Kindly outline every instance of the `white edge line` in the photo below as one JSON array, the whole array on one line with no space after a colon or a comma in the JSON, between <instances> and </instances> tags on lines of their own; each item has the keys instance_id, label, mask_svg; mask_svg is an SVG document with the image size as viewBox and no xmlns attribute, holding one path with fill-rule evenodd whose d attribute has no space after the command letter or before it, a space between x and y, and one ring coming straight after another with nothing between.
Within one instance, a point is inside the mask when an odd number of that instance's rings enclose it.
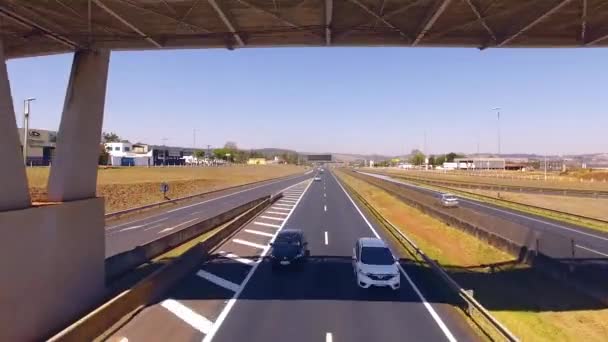
<instances>
[{"instance_id":1,"label":"white edge line","mask_svg":"<svg viewBox=\"0 0 608 342\"><path fill-rule=\"evenodd\" d=\"M182 304L178 301L173 299L166 299L160 305L188 324L197 330L203 333L203 334L207 334L212 327L213 323L206 318Z\"/></svg>"},{"instance_id":2,"label":"white edge line","mask_svg":"<svg viewBox=\"0 0 608 342\"><path fill-rule=\"evenodd\" d=\"M248 282L251 278L261 263L256 263L251 269L242 283L239 289L228 302L215 321L209 332L204 336L203 342L210 342L213 338L228 315L232 308L235 304L242 291L246 286ZM273 238L269 241L272 242L275 240L276 236L288 221L289 218L294 211L300 201L305 194L309 187L312 182L309 180L305 180L309 182L302 194L300 198L289 214L283 222L280 227L275 234ZM260 256L260 260L262 260L268 252L269 248L265 248Z\"/></svg>"},{"instance_id":3,"label":"white edge line","mask_svg":"<svg viewBox=\"0 0 608 342\"><path fill-rule=\"evenodd\" d=\"M399 269L406 279L410 285L414 290L423 303L425 307L450 342L455 342L457 341L449 329L445 324L441 318L434 309L429 303L413 281L405 271L399 263L398 265ZM354 206L366 223L375 236L380 239L379 235L365 216L347 192L342 185L332 173L332 175L338 184Z\"/></svg>"},{"instance_id":4,"label":"white edge line","mask_svg":"<svg viewBox=\"0 0 608 342\"><path fill-rule=\"evenodd\" d=\"M608 254L603 253L587 247L576 244L575 246L582 249L586 250L593 253L607 257L608 257Z\"/></svg>"}]
</instances>

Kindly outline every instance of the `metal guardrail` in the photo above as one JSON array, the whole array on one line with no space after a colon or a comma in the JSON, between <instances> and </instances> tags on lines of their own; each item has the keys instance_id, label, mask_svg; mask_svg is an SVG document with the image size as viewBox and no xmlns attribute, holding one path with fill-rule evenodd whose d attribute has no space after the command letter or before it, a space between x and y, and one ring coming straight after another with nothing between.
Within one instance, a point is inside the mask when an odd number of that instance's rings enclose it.
<instances>
[{"instance_id":1,"label":"metal guardrail","mask_svg":"<svg viewBox=\"0 0 608 342\"><path fill-rule=\"evenodd\" d=\"M460 189L455 189L451 187L433 184L429 185L440 189L444 189L450 192L461 192L466 194L504 203L528 207L532 209L545 211L551 213L560 215L569 216L578 219L592 221L604 224L608 224L608 220L604 220L600 219L576 214L557 210L533 205L528 204L520 202L503 199L471 192ZM411 182L425 183L428 186L430 182L420 181L409 178L386 174L382 174L388 176L405 179Z\"/></svg>"},{"instance_id":2,"label":"metal guardrail","mask_svg":"<svg viewBox=\"0 0 608 342\"><path fill-rule=\"evenodd\" d=\"M425 178L417 176L409 176L389 174L388 175L401 178L422 182L434 184L440 184L457 187L474 188L493 190L497 190L517 192L535 193L555 195L573 196L597 198L598 197L608 197L608 191L603 190L565 189L541 187L520 186L485 183L481 182L479 183L459 181L455 181Z\"/></svg>"},{"instance_id":3,"label":"metal guardrail","mask_svg":"<svg viewBox=\"0 0 608 342\"><path fill-rule=\"evenodd\" d=\"M366 206L369 210L397 239L401 244L405 248L415 257L420 257L425 263L429 265L434 272L447 283L449 287L467 303L467 314L472 317L473 310L476 310L505 340L513 342L520 340L495 318L468 292L461 287L457 282L453 280L439 264L430 258L406 235L393 224L385 218L368 202L353 189L348 184L344 183L345 187L362 203ZM410 247L414 252L409 251Z\"/></svg>"},{"instance_id":4,"label":"metal guardrail","mask_svg":"<svg viewBox=\"0 0 608 342\"><path fill-rule=\"evenodd\" d=\"M162 201L153 203L150 204L105 214L105 219L117 217L122 215L131 213L143 210L162 206L168 204L203 196L205 196L219 192L232 190L237 188L249 186L259 184L265 182L286 180L291 178L295 178L309 174L308 170L307 172L300 174L295 175L290 175L282 177L269 179L252 182L214 190L191 195L169 200Z\"/></svg>"}]
</instances>

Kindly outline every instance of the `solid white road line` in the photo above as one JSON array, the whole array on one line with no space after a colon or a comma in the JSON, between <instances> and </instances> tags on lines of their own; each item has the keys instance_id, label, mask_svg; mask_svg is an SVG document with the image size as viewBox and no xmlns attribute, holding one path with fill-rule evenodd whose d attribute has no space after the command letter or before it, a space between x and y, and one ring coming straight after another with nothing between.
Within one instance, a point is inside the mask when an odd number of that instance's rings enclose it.
<instances>
[{"instance_id":1,"label":"solid white road line","mask_svg":"<svg viewBox=\"0 0 608 342\"><path fill-rule=\"evenodd\" d=\"M274 220L278 221L282 221L285 219L280 217L275 217L262 215L259 217L266 219Z\"/></svg>"},{"instance_id":2,"label":"solid white road line","mask_svg":"<svg viewBox=\"0 0 608 342\"><path fill-rule=\"evenodd\" d=\"M256 263L251 269L242 283L240 288L228 302L217 318L211 329L208 334L206 334L202 342L211 342L223 322L226 318L239 297L242 291L246 286L249 281L261 263ZM275 235L270 241L271 242L275 241L276 236L285 225L291 215L295 210L299 202L306 192L312 183L309 179L308 183L302 194L302 196L298 202L294 207L294 208L283 222ZM269 249L265 248L260 257L262 260L267 253Z\"/></svg>"},{"instance_id":3,"label":"solid white road line","mask_svg":"<svg viewBox=\"0 0 608 342\"><path fill-rule=\"evenodd\" d=\"M199 270L196 275L207 280L217 285L225 288L230 290L234 292L236 292L239 290L240 286L230 281L203 270Z\"/></svg>"},{"instance_id":4,"label":"solid white road line","mask_svg":"<svg viewBox=\"0 0 608 342\"><path fill-rule=\"evenodd\" d=\"M177 301L172 299L166 299L160 305L197 330L204 334L207 334L213 326L213 323L204 317Z\"/></svg>"},{"instance_id":5,"label":"solid white road line","mask_svg":"<svg viewBox=\"0 0 608 342\"><path fill-rule=\"evenodd\" d=\"M333 338L332 333L328 332L326 334L325 341L328 342L333 342Z\"/></svg>"},{"instance_id":6,"label":"solid white road line","mask_svg":"<svg viewBox=\"0 0 608 342\"><path fill-rule=\"evenodd\" d=\"M587 247L582 246L577 244L575 247L586 250L593 253L607 257L608 257L608 254L603 253Z\"/></svg>"},{"instance_id":7,"label":"solid white road line","mask_svg":"<svg viewBox=\"0 0 608 342\"><path fill-rule=\"evenodd\" d=\"M286 216L289 214L282 212L277 212L270 211L266 212L267 214L282 215Z\"/></svg>"},{"instance_id":8,"label":"solid white road line","mask_svg":"<svg viewBox=\"0 0 608 342\"><path fill-rule=\"evenodd\" d=\"M409 284L414 290L418 296L429 313L435 321L442 331L446 337L450 342L455 342L457 341L449 329L445 324L441 318L427 300L410 277L405 271L399 263L398 268L405 278ZM332 174L335 180L358 212L370 229L376 238L382 239L368 220L345 189L337 178Z\"/></svg>"},{"instance_id":9,"label":"solid white road line","mask_svg":"<svg viewBox=\"0 0 608 342\"><path fill-rule=\"evenodd\" d=\"M267 227L280 228L280 225L273 224L261 222L254 221L256 222L252 222L256 225L267 226Z\"/></svg>"},{"instance_id":10,"label":"solid white road line","mask_svg":"<svg viewBox=\"0 0 608 342\"><path fill-rule=\"evenodd\" d=\"M325 241L325 245L328 245L328 233L326 230L324 233Z\"/></svg>"},{"instance_id":11,"label":"solid white road line","mask_svg":"<svg viewBox=\"0 0 608 342\"><path fill-rule=\"evenodd\" d=\"M236 243L253 247L261 249L266 249L267 246L243 240L239 239L233 239L232 241Z\"/></svg>"},{"instance_id":12,"label":"solid white road line","mask_svg":"<svg viewBox=\"0 0 608 342\"><path fill-rule=\"evenodd\" d=\"M250 265L254 263L255 263L255 261L250 259L242 258L237 255L232 253L228 253L224 251L219 251L220 254L224 257L229 258L236 261L240 262L244 264Z\"/></svg>"},{"instance_id":13,"label":"solid white road line","mask_svg":"<svg viewBox=\"0 0 608 342\"><path fill-rule=\"evenodd\" d=\"M173 230L178 227L192 222L198 220L198 218L195 218L190 220L176 225L168 228L166 228L158 232L158 234L161 234L165 232Z\"/></svg>"},{"instance_id":14,"label":"solid white road line","mask_svg":"<svg viewBox=\"0 0 608 342\"><path fill-rule=\"evenodd\" d=\"M146 231L159 228L163 225L159 223L160 224L156 224L154 225L143 229L143 231Z\"/></svg>"},{"instance_id":15,"label":"solid white road line","mask_svg":"<svg viewBox=\"0 0 608 342\"><path fill-rule=\"evenodd\" d=\"M244 231L249 233L258 235L270 237L274 236L274 234L264 232L256 230L246 229L244 229Z\"/></svg>"},{"instance_id":16,"label":"solid white road line","mask_svg":"<svg viewBox=\"0 0 608 342\"><path fill-rule=\"evenodd\" d=\"M291 211L291 209L283 208L272 207L273 210L278 210L287 211Z\"/></svg>"}]
</instances>

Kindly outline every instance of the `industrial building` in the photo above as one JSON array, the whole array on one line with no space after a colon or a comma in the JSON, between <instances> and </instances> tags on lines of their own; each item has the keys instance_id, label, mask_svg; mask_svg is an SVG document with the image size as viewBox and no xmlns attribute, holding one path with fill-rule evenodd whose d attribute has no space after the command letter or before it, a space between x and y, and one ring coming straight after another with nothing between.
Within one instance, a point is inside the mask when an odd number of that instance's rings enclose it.
<instances>
[{"instance_id":1,"label":"industrial building","mask_svg":"<svg viewBox=\"0 0 608 342\"><path fill-rule=\"evenodd\" d=\"M506 160L503 158L456 158L454 161L457 169L491 170L504 170L506 165Z\"/></svg>"},{"instance_id":2,"label":"industrial building","mask_svg":"<svg viewBox=\"0 0 608 342\"><path fill-rule=\"evenodd\" d=\"M57 140L57 132L55 131L40 129L28 129L27 140L27 157L26 164L36 166L48 166L51 162L53 158ZM22 151L23 149L24 128L19 129L19 134Z\"/></svg>"}]
</instances>

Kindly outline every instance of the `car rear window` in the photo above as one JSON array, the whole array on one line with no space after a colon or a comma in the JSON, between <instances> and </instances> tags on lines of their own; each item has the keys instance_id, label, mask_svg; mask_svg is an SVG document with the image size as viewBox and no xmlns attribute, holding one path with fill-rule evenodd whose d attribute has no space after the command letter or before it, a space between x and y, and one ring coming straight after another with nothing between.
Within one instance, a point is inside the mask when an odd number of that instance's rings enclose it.
<instances>
[{"instance_id":1,"label":"car rear window","mask_svg":"<svg viewBox=\"0 0 608 342\"><path fill-rule=\"evenodd\" d=\"M279 244L300 245L301 241L299 234L289 233L287 234L279 234L275 240L275 244Z\"/></svg>"},{"instance_id":2,"label":"car rear window","mask_svg":"<svg viewBox=\"0 0 608 342\"><path fill-rule=\"evenodd\" d=\"M394 260L392 255L388 248L382 247L363 247L361 251L361 262L365 264L374 265L390 265L394 263Z\"/></svg>"}]
</instances>

